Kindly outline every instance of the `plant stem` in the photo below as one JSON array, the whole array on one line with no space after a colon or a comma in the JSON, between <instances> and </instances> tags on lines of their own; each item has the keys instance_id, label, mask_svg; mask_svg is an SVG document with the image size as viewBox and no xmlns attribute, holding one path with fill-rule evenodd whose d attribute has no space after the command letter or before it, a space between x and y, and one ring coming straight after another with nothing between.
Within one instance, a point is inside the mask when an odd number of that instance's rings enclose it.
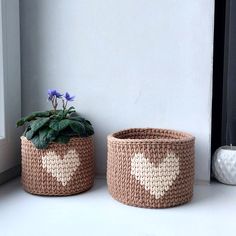
<instances>
[{"instance_id":1,"label":"plant stem","mask_svg":"<svg viewBox=\"0 0 236 236\"><path fill-rule=\"evenodd\" d=\"M55 112L56 112L57 105L58 105L56 96L53 96L52 101L52 105Z\"/></svg>"},{"instance_id":2,"label":"plant stem","mask_svg":"<svg viewBox=\"0 0 236 236\"><path fill-rule=\"evenodd\" d=\"M63 98L62 100L63 106L63 110L65 110L67 106L67 100L66 102Z\"/></svg>"}]
</instances>

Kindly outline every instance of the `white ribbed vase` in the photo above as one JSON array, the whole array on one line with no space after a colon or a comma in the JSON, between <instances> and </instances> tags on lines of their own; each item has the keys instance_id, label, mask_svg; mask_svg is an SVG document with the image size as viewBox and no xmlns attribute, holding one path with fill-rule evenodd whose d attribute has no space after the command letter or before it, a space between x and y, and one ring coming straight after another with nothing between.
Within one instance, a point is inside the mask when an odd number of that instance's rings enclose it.
<instances>
[{"instance_id":1,"label":"white ribbed vase","mask_svg":"<svg viewBox=\"0 0 236 236\"><path fill-rule=\"evenodd\" d=\"M219 148L218 148L214 154L213 159L212 167L213 173L216 179L221 182L225 184L234 185L236 185L236 146L231 146L233 147L227 146L223 146Z\"/></svg>"}]
</instances>

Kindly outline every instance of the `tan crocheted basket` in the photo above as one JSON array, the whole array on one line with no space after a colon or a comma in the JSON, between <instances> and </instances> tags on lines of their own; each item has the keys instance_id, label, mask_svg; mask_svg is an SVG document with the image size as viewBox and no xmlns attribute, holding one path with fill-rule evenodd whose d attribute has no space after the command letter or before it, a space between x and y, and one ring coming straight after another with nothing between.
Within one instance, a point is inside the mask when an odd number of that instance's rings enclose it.
<instances>
[{"instance_id":1,"label":"tan crocheted basket","mask_svg":"<svg viewBox=\"0 0 236 236\"><path fill-rule=\"evenodd\" d=\"M193 193L194 171L194 144L195 138L189 134L173 130L157 129L146 128L148 129L129 129L114 133L108 136L108 151L107 174L108 189L112 197L125 204L141 207L154 208L162 208L176 206L187 202L191 200Z\"/></svg>"},{"instance_id":2,"label":"tan crocheted basket","mask_svg":"<svg viewBox=\"0 0 236 236\"><path fill-rule=\"evenodd\" d=\"M32 142L21 136L22 168L22 183L25 190L33 194L44 195L73 195L87 190L93 186L95 172L94 163L94 153L93 136L83 138L71 138L68 144L63 144L51 143L47 149L36 149Z\"/></svg>"}]
</instances>

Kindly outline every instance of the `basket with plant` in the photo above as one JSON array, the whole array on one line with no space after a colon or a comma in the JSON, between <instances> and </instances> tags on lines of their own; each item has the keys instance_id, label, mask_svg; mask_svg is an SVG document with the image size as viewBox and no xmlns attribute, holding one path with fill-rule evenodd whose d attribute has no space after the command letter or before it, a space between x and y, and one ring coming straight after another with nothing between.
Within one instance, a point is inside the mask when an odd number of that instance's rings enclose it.
<instances>
[{"instance_id":1,"label":"basket with plant","mask_svg":"<svg viewBox=\"0 0 236 236\"><path fill-rule=\"evenodd\" d=\"M69 102L74 101L74 96L70 96L69 93L62 94L55 90L48 90L48 100L51 102L53 109L45 111L35 112L21 119L17 122L17 126L25 126L25 130L21 138L22 168L22 183L25 190L33 194L46 195L69 195L74 194L88 190L93 185L94 179L94 150L93 137L94 131L91 123L80 115L73 106L67 108ZM57 109L60 101L62 105L62 109Z\"/></svg>"}]
</instances>

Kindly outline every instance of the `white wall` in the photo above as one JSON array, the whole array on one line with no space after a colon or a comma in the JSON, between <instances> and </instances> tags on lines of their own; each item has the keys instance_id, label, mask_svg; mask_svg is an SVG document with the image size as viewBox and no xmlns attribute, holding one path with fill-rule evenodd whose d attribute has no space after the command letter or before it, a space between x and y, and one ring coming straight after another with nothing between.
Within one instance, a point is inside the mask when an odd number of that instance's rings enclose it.
<instances>
[{"instance_id":1,"label":"white wall","mask_svg":"<svg viewBox=\"0 0 236 236\"><path fill-rule=\"evenodd\" d=\"M25 114L34 110L44 109L49 106L46 101L46 92L48 88L57 88L63 91L68 91L77 96L75 107L94 123L96 134L96 157L98 174L105 173L106 167L106 137L110 132L129 127L161 127L184 130L190 132L196 136L196 175L198 179L209 180L210 151L212 60L213 34L214 0L118 0L85 0L21 0L22 75L23 109Z\"/></svg>"}]
</instances>

